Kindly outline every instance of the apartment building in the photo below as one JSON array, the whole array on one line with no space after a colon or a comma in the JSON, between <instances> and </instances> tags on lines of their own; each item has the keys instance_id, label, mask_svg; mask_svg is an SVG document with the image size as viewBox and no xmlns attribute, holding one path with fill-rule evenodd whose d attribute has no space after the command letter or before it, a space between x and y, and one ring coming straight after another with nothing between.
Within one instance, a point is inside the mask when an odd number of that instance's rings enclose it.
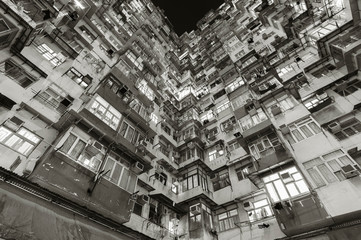
<instances>
[{"instance_id":1,"label":"apartment building","mask_svg":"<svg viewBox=\"0 0 361 240\"><path fill-rule=\"evenodd\" d=\"M361 2L357 0L227 0L218 9L209 11L198 23L194 31L178 36L163 12L149 0L43 0L0 0L0 239L34 240L93 239L235 240L272 239L357 240L361 238L361 111Z\"/></svg>"}]
</instances>

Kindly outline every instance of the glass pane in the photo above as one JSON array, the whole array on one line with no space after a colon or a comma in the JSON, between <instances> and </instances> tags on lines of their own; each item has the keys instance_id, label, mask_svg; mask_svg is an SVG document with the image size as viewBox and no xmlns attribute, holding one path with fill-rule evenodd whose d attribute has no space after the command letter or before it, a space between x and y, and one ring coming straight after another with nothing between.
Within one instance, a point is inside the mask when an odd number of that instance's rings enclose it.
<instances>
[{"instance_id":1,"label":"glass pane","mask_svg":"<svg viewBox=\"0 0 361 240\"><path fill-rule=\"evenodd\" d=\"M318 171L312 168L307 170L316 186L318 187L325 186L326 184L319 173L318 172Z\"/></svg>"},{"instance_id":2,"label":"glass pane","mask_svg":"<svg viewBox=\"0 0 361 240\"><path fill-rule=\"evenodd\" d=\"M296 184L300 192L303 193L309 192L309 190L304 180L299 180L301 181L297 181Z\"/></svg>"},{"instance_id":3,"label":"glass pane","mask_svg":"<svg viewBox=\"0 0 361 240\"><path fill-rule=\"evenodd\" d=\"M277 193L278 192L281 199L282 200L289 198L289 196L285 187L282 181L281 180L277 180L275 181L274 182L275 188L277 189Z\"/></svg>"},{"instance_id":4,"label":"glass pane","mask_svg":"<svg viewBox=\"0 0 361 240\"><path fill-rule=\"evenodd\" d=\"M290 183L286 185L288 191L292 197L297 196L299 193L294 183Z\"/></svg>"},{"instance_id":5,"label":"glass pane","mask_svg":"<svg viewBox=\"0 0 361 240\"><path fill-rule=\"evenodd\" d=\"M266 187L268 192L270 196L272 201L274 202L278 202L280 200L276 191L272 183L268 183L267 185L266 183Z\"/></svg>"},{"instance_id":6,"label":"glass pane","mask_svg":"<svg viewBox=\"0 0 361 240\"><path fill-rule=\"evenodd\" d=\"M325 164L320 164L322 165L317 166L318 169L326 180L327 182L331 183L337 181L337 179L336 178Z\"/></svg>"},{"instance_id":7,"label":"glass pane","mask_svg":"<svg viewBox=\"0 0 361 240\"><path fill-rule=\"evenodd\" d=\"M1 126L0 129L0 140L1 142L5 140L12 132L5 128Z\"/></svg>"},{"instance_id":8,"label":"glass pane","mask_svg":"<svg viewBox=\"0 0 361 240\"><path fill-rule=\"evenodd\" d=\"M259 200L261 201L254 202L254 207L257 208L258 208L268 205L268 203L267 199L263 199L265 200Z\"/></svg>"},{"instance_id":9,"label":"glass pane","mask_svg":"<svg viewBox=\"0 0 361 240\"><path fill-rule=\"evenodd\" d=\"M71 151L69 155L73 158L77 159L83 150L86 144L84 141L80 140L76 143L76 144L74 148Z\"/></svg>"},{"instance_id":10,"label":"glass pane","mask_svg":"<svg viewBox=\"0 0 361 240\"><path fill-rule=\"evenodd\" d=\"M129 183L127 187L127 191L131 193L133 193L135 189L135 187L137 180L137 175L134 173L130 172L130 176Z\"/></svg>"},{"instance_id":11,"label":"glass pane","mask_svg":"<svg viewBox=\"0 0 361 240\"><path fill-rule=\"evenodd\" d=\"M311 122L307 125L313 130L313 132L316 134L321 132L321 130L317 124L313 122Z\"/></svg>"},{"instance_id":12,"label":"glass pane","mask_svg":"<svg viewBox=\"0 0 361 240\"><path fill-rule=\"evenodd\" d=\"M301 135L301 133L296 129L292 131L292 135L296 138L297 142L301 141L305 138Z\"/></svg>"},{"instance_id":13,"label":"glass pane","mask_svg":"<svg viewBox=\"0 0 361 240\"><path fill-rule=\"evenodd\" d=\"M119 164L115 164L115 167L111 177L111 181L115 183L116 184L120 183L119 182L120 177L123 167Z\"/></svg>"},{"instance_id":14,"label":"glass pane","mask_svg":"<svg viewBox=\"0 0 361 240\"><path fill-rule=\"evenodd\" d=\"M71 133L61 147L61 149L60 150L65 153L69 153L68 152L74 143L77 138L75 135L72 134Z\"/></svg>"},{"instance_id":15,"label":"glass pane","mask_svg":"<svg viewBox=\"0 0 361 240\"><path fill-rule=\"evenodd\" d=\"M5 145L9 146L9 147L14 149L14 147L15 149L17 144L18 146L19 142L20 144L22 140L18 137L14 135L12 135L5 143Z\"/></svg>"},{"instance_id":16,"label":"glass pane","mask_svg":"<svg viewBox=\"0 0 361 240\"><path fill-rule=\"evenodd\" d=\"M235 209L230 211L229 212L229 216L237 216L238 214L238 213L237 209Z\"/></svg>"},{"instance_id":17,"label":"glass pane","mask_svg":"<svg viewBox=\"0 0 361 240\"><path fill-rule=\"evenodd\" d=\"M108 158L104 167L104 170L106 174L105 173L105 177L106 175L109 180L112 173L113 168L115 161L109 158Z\"/></svg>"},{"instance_id":18,"label":"glass pane","mask_svg":"<svg viewBox=\"0 0 361 240\"><path fill-rule=\"evenodd\" d=\"M335 160L332 160L326 163L331 167L331 168L333 172L338 171L339 171L341 167L339 163Z\"/></svg>"},{"instance_id":19,"label":"glass pane","mask_svg":"<svg viewBox=\"0 0 361 240\"><path fill-rule=\"evenodd\" d=\"M124 189L126 189L128 184L128 181L130 173L129 170L124 168L120 184L120 188L121 187Z\"/></svg>"},{"instance_id":20,"label":"glass pane","mask_svg":"<svg viewBox=\"0 0 361 240\"><path fill-rule=\"evenodd\" d=\"M25 155L28 155L34 147L33 145L29 143L24 141L21 145L21 146L18 147L17 151Z\"/></svg>"},{"instance_id":21,"label":"glass pane","mask_svg":"<svg viewBox=\"0 0 361 240\"><path fill-rule=\"evenodd\" d=\"M303 125L305 126L301 126L300 128L302 132L303 132L306 137L307 138L312 136L313 135L311 131L309 130L307 126Z\"/></svg>"},{"instance_id":22,"label":"glass pane","mask_svg":"<svg viewBox=\"0 0 361 240\"><path fill-rule=\"evenodd\" d=\"M347 165L351 164L349 165L353 165L354 164L348 156L343 156L339 158L339 159L343 165L343 166Z\"/></svg>"}]
</instances>

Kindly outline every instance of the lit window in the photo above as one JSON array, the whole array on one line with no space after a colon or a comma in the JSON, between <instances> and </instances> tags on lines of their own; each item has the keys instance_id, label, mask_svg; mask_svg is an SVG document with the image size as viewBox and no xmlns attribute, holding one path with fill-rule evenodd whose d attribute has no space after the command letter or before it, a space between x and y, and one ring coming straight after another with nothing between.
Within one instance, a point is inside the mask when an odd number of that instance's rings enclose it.
<instances>
[{"instance_id":1,"label":"lit window","mask_svg":"<svg viewBox=\"0 0 361 240\"><path fill-rule=\"evenodd\" d=\"M43 57L50 61L54 66L58 66L62 64L66 59L66 57L60 53L55 53L47 44L43 43L43 44L37 46L37 50L43 55Z\"/></svg>"},{"instance_id":2,"label":"lit window","mask_svg":"<svg viewBox=\"0 0 361 240\"><path fill-rule=\"evenodd\" d=\"M36 135L25 128L21 127L16 130L11 130L11 129L4 126L0 126L0 143L25 156L29 156L30 154L36 147L40 142L41 138Z\"/></svg>"},{"instance_id":3,"label":"lit window","mask_svg":"<svg viewBox=\"0 0 361 240\"><path fill-rule=\"evenodd\" d=\"M62 145L59 150L75 161L81 165L94 172L98 170L103 158L105 154L106 148L100 143L96 142L92 145L87 142L89 142L79 137L73 133L70 133L69 135Z\"/></svg>"},{"instance_id":4,"label":"lit window","mask_svg":"<svg viewBox=\"0 0 361 240\"><path fill-rule=\"evenodd\" d=\"M81 73L74 68L72 66L66 73L67 76L69 77L84 89L88 87L91 82L91 81L88 77L84 77Z\"/></svg>"},{"instance_id":5,"label":"lit window","mask_svg":"<svg viewBox=\"0 0 361 240\"><path fill-rule=\"evenodd\" d=\"M249 217L249 220L252 222L263 219L265 218L273 215L267 198L262 200L253 202L253 205L254 209L250 211L247 212Z\"/></svg>"},{"instance_id":6,"label":"lit window","mask_svg":"<svg viewBox=\"0 0 361 240\"><path fill-rule=\"evenodd\" d=\"M310 176L316 186L317 187L321 187L334 182L341 181L346 179L341 171L341 167L345 166L350 165L354 167L360 171L360 167L347 155L341 150L336 151L332 152L311 160L304 163L303 164Z\"/></svg>"},{"instance_id":7,"label":"lit window","mask_svg":"<svg viewBox=\"0 0 361 240\"><path fill-rule=\"evenodd\" d=\"M291 167L291 168L278 172L263 178L266 188L271 198L272 202L278 202L290 199L309 192L309 190L302 176L298 171L296 167Z\"/></svg>"},{"instance_id":8,"label":"lit window","mask_svg":"<svg viewBox=\"0 0 361 240\"><path fill-rule=\"evenodd\" d=\"M116 130L120 122L121 117L121 113L118 111L102 98L100 96L96 96L92 104L91 103L90 111L96 116L113 129Z\"/></svg>"}]
</instances>

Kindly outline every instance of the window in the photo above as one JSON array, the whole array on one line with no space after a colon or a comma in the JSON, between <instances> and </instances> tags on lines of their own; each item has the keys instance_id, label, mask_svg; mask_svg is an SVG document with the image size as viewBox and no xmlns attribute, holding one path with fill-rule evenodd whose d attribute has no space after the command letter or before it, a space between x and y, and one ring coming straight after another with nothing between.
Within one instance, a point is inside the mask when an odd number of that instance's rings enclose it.
<instances>
[{"instance_id":1,"label":"window","mask_svg":"<svg viewBox=\"0 0 361 240\"><path fill-rule=\"evenodd\" d=\"M259 159L272 153L275 152L275 148L281 145L277 136L275 133L271 133L266 136L259 139L249 144L249 146L250 152L255 159Z\"/></svg>"},{"instance_id":2,"label":"window","mask_svg":"<svg viewBox=\"0 0 361 240\"><path fill-rule=\"evenodd\" d=\"M205 205L202 203L201 205L203 210L204 216L205 217L204 220L205 225L207 229L212 229L213 227L213 221L212 214L210 208Z\"/></svg>"},{"instance_id":3,"label":"window","mask_svg":"<svg viewBox=\"0 0 361 240\"><path fill-rule=\"evenodd\" d=\"M104 178L130 193L134 193L134 190L136 185L137 179L137 175L129 170L129 163L124 160L117 155L113 153L111 153L107 158L103 168L106 174L105 174Z\"/></svg>"},{"instance_id":4,"label":"window","mask_svg":"<svg viewBox=\"0 0 361 240\"><path fill-rule=\"evenodd\" d=\"M346 83L346 86L338 89L336 88L334 91L342 96L347 96L361 89L361 81L358 79L353 79L355 80L350 80L350 81Z\"/></svg>"},{"instance_id":5,"label":"window","mask_svg":"<svg viewBox=\"0 0 361 240\"><path fill-rule=\"evenodd\" d=\"M273 203L282 201L290 199L309 192L309 190L302 176L298 171L296 167L292 167L273 174L263 178L264 184L265 182L266 189L270 196Z\"/></svg>"},{"instance_id":6,"label":"window","mask_svg":"<svg viewBox=\"0 0 361 240\"><path fill-rule=\"evenodd\" d=\"M252 115L247 115L240 119L238 121L241 127L242 132L247 130L260 123L267 120L268 119L267 117L261 108L257 109L255 114L251 116Z\"/></svg>"},{"instance_id":7,"label":"window","mask_svg":"<svg viewBox=\"0 0 361 240\"><path fill-rule=\"evenodd\" d=\"M98 170L100 166L106 151L106 148L100 143L96 142L92 145L87 143L89 142L79 137L73 133L70 133L66 140L61 146L60 151L81 165L94 172Z\"/></svg>"},{"instance_id":8,"label":"window","mask_svg":"<svg viewBox=\"0 0 361 240\"><path fill-rule=\"evenodd\" d=\"M118 111L102 98L100 96L96 96L89 110L102 121L112 128L112 129L116 130L120 122L121 117L121 113Z\"/></svg>"},{"instance_id":9,"label":"window","mask_svg":"<svg viewBox=\"0 0 361 240\"><path fill-rule=\"evenodd\" d=\"M228 170L226 171L224 173L224 171L215 174L216 178L216 180L211 183L213 183L213 187L214 191L216 191L224 188L231 185L231 182L230 182Z\"/></svg>"},{"instance_id":10,"label":"window","mask_svg":"<svg viewBox=\"0 0 361 240\"><path fill-rule=\"evenodd\" d=\"M305 139L313 136L321 132L321 130L318 124L311 118L306 118L308 119L302 120L291 125L289 125L290 133L286 137L290 142L292 144L298 142L299 142Z\"/></svg>"},{"instance_id":11,"label":"window","mask_svg":"<svg viewBox=\"0 0 361 240\"><path fill-rule=\"evenodd\" d=\"M201 217L202 215L200 211L199 212L195 212L189 211L189 230L194 230L200 228L201 228ZM197 205L190 206L190 209L192 209L196 207L200 208L200 204L195 204Z\"/></svg>"},{"instance_id":12,"label":"window","mask_svg":"<svg viewBox=\"0 0 361 240\"><path fill-rule=\"evenodd\" d=\"M70 96L62 89L56 85L55 84L51 84L47 89L42 92L41 92L35 96L35 99L40 100L38 101L45 103L43 104L50 108L54 109L61 113L62 113L70 106L74 99Z\"/></svg>"},{"instance_id":13,"label":"window","mask_svg":"<svg viewBox=\"0 0 361 240\"><path fill-rule=\"evenodd\" d=\"M40 142L41 138L30 131L23 127L17 128L16 130L12 128L9 128L4 126L0 126L0 143L25 156L29 156L30 154L36 147ZM7 123L9 122L5 122L5 126Z\"/></svg>"},{"instance_id":14,"label":"window","mask_svg":"<svg viewBox=\"0 0 361 240\"><path fill-rule=\"evenodd\" d=\"M316 187L321 187L326 185L337 181L341 181L346 179L341 171L341 167L348 165L356 166L357 169L359 169L358 165L347 155L341 150L339 150L323 155L319 157L303 163L304 166L311 177L312 180Z\"/></svg>"},{"instance_id":15,"label":"window","mask_svg":"<svg viewBox=\"0 0 361 240\"><path fill-rule=\"evenodd\" d=\"M254 209L250 211L247 212L249 217L249 220L252 222L263 219L265 218L273 215L269 204L268 199L265 199L261 200L253 202Z\"/></svg>"},{"instance_id":16,"label":"window","mask_svg":"<svg viewBox=\"0 0 361 240\"><path fill-rule=\"evenodd\" d=\"M11 79L24 88L28 87L28 86L37 81L37 79L29 74L25 72L26 71L9 59L4 62L0 63L0 73L4 73L3 74Z\"/></svg>"},{"instance_id":17,"label":"window","mask_svg":"<svg viewBox=\"0 0 361 240\"><path fill-rule=\"evenodd\" d=\"M239 87L244 85L245 83L243 79L241 78L238 79L230 84L226 86L226 90L228 93L232 92Z\"/></svg>"},{"instance_id":18,"label":"window","mask_svg":"<svg viewBox=\"0 0 361 240\"><path fill-rule=\"evenodd\" d=\"M153 101L155 99L155 95L153 90L148 86L146 81L144 80L140 80L142 81L138 81L135 85L135 87L145 95L149 100Z\"/></svg>"},{"instance_id":19,"label":"window","mask_svg":"<svg viewBox=\"0 0 361 240\"><path fill-rule=\"evenodd\" d=\"M159 123L158 122L158 117L152 112L150 116L151 119L154 123L155 124Z\"/></svg>"},{"instance_id":20,"label":"window","mask_svg":"<svg viewBox=\"0 0 361 240\"><path fill-rule=\"evenodd\" d=\"M237 209L233 209L233 210L228 211L221 214L218 214L219 230L220 232L223 231L237 227L237 226L233 223L238 221L238 211Z\"/></svg>"},{"instance_id":21,"label":"window","mask_svg":"<svg viewBox=\"0 0 361 240\"><path fill-rule=\"evenodd\" d=\"M141 103L138 99L134 98L133 99L129 104L130 109L131 108L136 112L144 119L148 118L148 116L149 116L145 107L142 102Z\"/></svg>"},{"instance_id":22,"label":"window","mask_svg":"<svg viewBox=\"0 0 361 240\"><path fill-rule=\"evenodd\" d=\"M219 113L227 109L231 106L229 101L228 101L224 103L218 107L217 106L216 113L220 114Z\"/></svg>"},{"instance_id":23,"label":"window","mask_svg":"<svg viewBox=\"0 0 361 240\"><path fill-rule=\"evenodd\" d=\"M133 213L139 216L142 216L142 212L143 206L140 204L136 202L134 204Z\"/></svg>"},{"instance_id":24,"label":"window","mask_svg":"<svg viewBox=\"0 0 361 240\"><path fill-rule=\"evenodd\" d=\"M321 104L325 102L325 101L329 99L329 97L327 93L326 92L321 94L316 94L310 97L305 100L303 100L303 103L308 110L311 110Z\"/></svg>"},{"instance_id":25,"label":"window","mask_svg":"<svg viewBox=\"0 0 361 240\"><path fill-rule=\"evenodd\" d=\"M339 141L349 138L351 136L352 136L361 132L361 122L357 119L355 117L351 117L347 116L347 117L341 119L337 121L333 122L328 125L328 127L333 133Z\"/></svg>"},{"instance_id":26,"label":"window","mask_svg":"<svg viewBox=\"0 0 361 240\"><path fill-rule=\"evenodd\" d=\"M224 150L222 149L217 149L217 146L215 150L214 148L209 151L208 155L209 161L212 161L224 155Z\"/></svg>"},{"instance_id":27,"label":"window","mask_svg":"<svg viewBox=\"0 0 361 240\"><path fill-rule=\"evenodd\" d=\"M129 122L124 121L122 124L122 126L120 132L121 135L130 142L134 144L140 141L140 140L144 139L144 137L135 127L128 123Z\"/></svg>"},{"instance_id":28,"label":"window","mask_svg":"<svg viewBox=\"0 0 361 240\"><path fill-rule=\"evenodd\" d=\"M231 152L241 147L241 146L238 141L236 141L228 143L228 150Z\"/></svg>"},{"instance_id":29,"label":"window","mask_svg":"<svg viewBox=\"0 0 361 240\"><path fill-rule=\"evenodd\" d=\"M79 85L83 88L85 89L86 88L90 85L91 81L88 77L84 77L81 73L74 68L72 66L66 73L67 76L69 77Z\"/></svg>"},{"instance_id":30,"label":"window","mask_svg":"<svg viewBox=\"0 0 361 240\"><path fill-rule=\"evenodd\" d=\"M273 114L271 109L277 106L278 106L282 112L284 112L288 110L293 108L295 105L291 97L286 94L282 94L282 95L271 100L266 103L265 102L265 107L266 107L269 114Z\"/></svg>"},{"instance_id":31,"label":"window","mask_svg":"<svg viewBox=\"0 0 361 240\"><path fill-rule=\"evenodd\" d=\"M218 127L213 127L215 128L210 129L206 134L208 140L214 140L215 138L218 134Z\"/></svg>"},{"instance_id":32,"label":"window","mask_svg":"<svg viewBox=\"0 0 361 240\"><path fill-rule=\"evenodd\" d=\"M184 192L199 186L201 186L203 190L208 191L208 188L207 177L206 173L199 169L194 169L185 174L183 174L182 187L182 191Z\"/></svg>"},{"instance_id":33,"label":"window","mask_svg":"<svg viewBox=\"0 0 361 240\"><path fill-rule=\"evenodd\" d=\"M125 102L128 102L131 98L132 93L131 92L126 85L120 83L116 78L111 75L109 75L105 78L106 86L106 87L110 88L112 91L113 92Z\"/></svg>"},{"instance_id":34,"label":"window","mask_svg":"<svg viewBox=\"0 0 361 240\"><path fill-rule=\"evenodd\" d=\"M144 66L142 63L142 61L143 61L141 57L137 57L131 50L128 50L125 54L130 61L137 67L140 71L143 70Z\"/></svg>"},{"instance_id":35,"label":"window","mask_svg":"<svg viewBox=\"0 0 361 240\"><path fill-rule=\"evenodd\" d=\"M37 45L36 47L39 52L43 55L43 57L47 59L52 65L57 66L61 65L66 59L66 57L60 53L55 53L47 44L43 43L44 44Z\"/></svg>"},{"instance_id":36,"label":"window","mask_svg":"<svg viewBox=\"0 0 361 240\"><path fill-rule=\"evenodd\" d=\"M232 100L232 105L234 110L238 109L239 107L244 106L247 102L248 100L253 99L253 97L250 92L246 92L248 93L243 93L239 96Z\"/></svg>"}]
</instances>

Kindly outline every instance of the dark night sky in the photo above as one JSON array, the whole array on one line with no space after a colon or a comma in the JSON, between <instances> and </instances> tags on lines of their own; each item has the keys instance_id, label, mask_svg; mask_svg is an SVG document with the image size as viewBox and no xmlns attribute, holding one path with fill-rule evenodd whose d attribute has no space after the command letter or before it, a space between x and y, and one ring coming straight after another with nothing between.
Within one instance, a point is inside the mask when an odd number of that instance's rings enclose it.
<instances>
[{"instance_id":1,"label":"dark night sky","mask_svg":"<svg viewBox=\"0 0 361 240\"><path fill-rule=\"evenodd\" d=\"M152 0L154 4L164 10L166 15L174 27L175 31L179 36L185 32L185 31L189 32L196 29L196 24L209 10L213 9L217 9L220 5L224 3L224 0Z\"/></svg>"}]
</instances>

